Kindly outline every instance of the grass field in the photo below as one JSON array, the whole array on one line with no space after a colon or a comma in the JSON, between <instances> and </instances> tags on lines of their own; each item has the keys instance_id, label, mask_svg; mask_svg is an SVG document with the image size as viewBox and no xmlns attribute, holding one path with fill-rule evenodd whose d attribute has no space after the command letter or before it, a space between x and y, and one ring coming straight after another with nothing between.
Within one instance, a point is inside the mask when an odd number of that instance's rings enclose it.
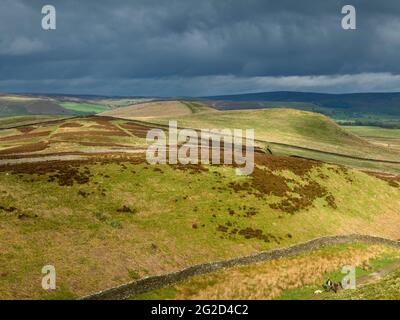
<instances>
[{"instance_id":1,"label":"grass field","mask_svg":"<svg viewBox=\"0 0 400 320\"><path fill-rule=\"evenodd\" d=\"M58 99L55 97L44 97L36 96L38 97L24 96L4 96L0 96L0 117L27 116L37 116L62 115L66 116L94 114L110 110L111 106L101 103L81 101L80 99L76 99L73 101L67 101L63 99Z\"/></svg>"},{"instance_id":2,"label":"grass field","mask_svg":"<svg viewBox=\"0 0 400 320\"><path fill-rule=\"evenodd\" d=\"M400 271L397 270L392 272L384 277L373 280L359 287L355 290L338 292L340 294L327 296L326 299L347 300L400 300Z\"/></svg>"},{"instance_id":3,"label":"grass field","mask_svg":"<svg viewBox=\"0 0 400 320\"><path fill-rule=\"evenodd\" d=\"M109 107L103 105L93 104L84 103L68 102L63 102L59 104L63 107L63 108L74 111L85 113L100 113L110 109Z\"/></svg>"},{"instance_id":4,"label":"grass field","mask_svg":"<svg viewBox=\"0 0 400 320\"><path fill-rule=\"evenodd\" d=\"M229 111L215 113L211 115L206 113L175 118L182 127L207 128L254 128L256 139L272 142L277 142L292 145L313 148L318 150L341 153L374 158L380 158L385 156L390 159L397 158L398 154L384 148L379 149L355 135L342 129L333 122L324 116L319 114L289 109L269 109L265 110L251 110ZM166 119L157 121L163 123L167 123Z\"/></svg>"},{"instance_id":5,"label":"grass field","mask_svg":"<svg viewBox=\"0 0 400 320\"><path fill-rule=\"evenodd\" d=\"M376 127L364 126L346 126L345 129L358 135L358 136L362 137L372 143L379 146L383 146L389 149L400 151L400 129L389 129Z\"/></svg>"},{"instance_id":6,"label":"grass field","mask_svg":"<svg viewBox=\"0 0 400 320\"><path fill-rule=\"evenodd\" d=\"M360 169L400 173L400 163L386 163L370 161L369 159L396 162L400 162L400 150L383 144L378 145L374 142L367 139L340 127L328 118L320 114L303 111L288 109L237 110L233 111L208 111L206 109L201 112L180 116L173 113L168 113L158 116L158 112L148 113L148 118L143 120L167 125L169 120L177 120L179 126L201 129L206 128L239 128L243 129L254 128L258 145L264 148L268 145L275 155L294 155L344 165L349 165ZM107 113L108 115L135 119L132 115L132 109L122 109L117 115L118 109Z\"/></svg>"},{"instance_id":7,"label":"grass field","mask_svg":"<svg viewBox=\"0 0 400 320\"><path fill-rule=\"evenodd\" d=\"M132 119L151 121L154 119L159 119L185 116L205 112L210 112L215 110L200 103L185 101L157 101L153 102L148 102L120 108L107 112L102 113L103 116L111 116L119 118Z\"/></svg>"}]
</instances>

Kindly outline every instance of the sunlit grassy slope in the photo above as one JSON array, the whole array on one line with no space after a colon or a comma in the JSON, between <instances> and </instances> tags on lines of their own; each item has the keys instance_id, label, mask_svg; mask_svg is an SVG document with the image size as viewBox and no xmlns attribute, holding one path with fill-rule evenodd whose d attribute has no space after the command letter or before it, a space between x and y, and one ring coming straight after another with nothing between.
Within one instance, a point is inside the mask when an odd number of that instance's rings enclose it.
<instances>
[{"instance_id":1,"label":"sunlit grassy slope","mask_svg":"<svg viewBox=\"0 0 400 320\"><path fill-rule=\"evenodd\" d=\"M344 130L328 118L320 114L290 109L265 109L261 110L249 110L229 111L219 112L211 114L206 113L181 117L176 117L178 124L184 127L205 128L251 128L255 130L255 138L262 140L283 143L304 147L314 148L320 150L334 152L344 152L352 154L369 155L379 157L368 142L351 133ZM167 123L165 119L158 122ZM388 150L384 152L388 155Z\"/></svg>"},{"instance_id":2,"label":"sunlit grassy slope","mask_svg":"<svg viewBox=\"0 0 400 320\"><path fill-rule=\"evenodd\" d=\"M119 103L116 101L110 99L108 104L102 100L83 100L78 98L74 98L70 101L65 97L28 96L0 95L0 117L25 116L31 116L38 115L42 116L57 115L72 116L99 113L111 109L113 103Z\"/></svg>"},{"instance_id":3,"label":"sunlit grassy slope","mask_svg":"<svg viewBox=\"0 0 400 320\"><path fill-rule=\"evenodd\" d=\"M291 154L303 156L330 162L336 162L342 164L347 164L348 160L344 158L337 159L331 153L337 153L353 157L382 160L399 161L400 157L399 151L385 146L378 146L342 128L325 116L317 113L281 108L283 109L239 110L232 111L210 112L189 113L185 115L173 113L159 116L154 112L147 114L148 118L143 120L167 125L169 120L177 120L179 126L201 129L206 128L224 128L255 129L255 138L271 144L272 149L277 149L284 154ZM118 109L106 114L125 118L135 118L131 110ZM371 163L355 163L356 167L379 170L379 165ZM327 153L325 154L316 154L309 150L289 150L291 146L313 149ZM290 145L286 146L279 145L275 148L274 143ZM399 168L388 168L397 172ZM163 102L159 102L159 109Z\"/></svg>"},{"instance_id":4,"label":"sunlit grassy slope","mask_svg":"<svg viewBox=\"0 0 400 320\"><path fill-rule=\"evenodd\" d=\"M379 146L383 146L387 148L395 150L400 151L400 129L389 129L377 127L363 126L345 126L344 128L348 131L358 135L358 136L362 137L370 142Z\"/></svg>"},{"instance_id":5,"label":"sunlit grassy slope","mask_svg":"<svg viewBox=\"0 0 400 320\"><path fill-rule=\"evenodd\" d=\"M172 118L206 112L213 112L215 110L199 102L179 101L156 101L152 102L142 103L120 108L107 112L102 113L103 116L111 116L119 118L131 119L146 120L151 121L154 119Z\"/></svg>"},{"instance_id":6,"label":"sunlit grassy slope","mask_svg":"<svg viewBox=\"0 0 400 320\"><path fill-rule=\"evenodd\" d=\"M390 273L369 283L360 286L355 290L351 290L339 292L337 295L330 295L324 298L327 299L354 300L400 300L400 270L398 269Z\"/></svg>"},{"instance_id":7,"label":"sunlit grassy slope","mask_svg":"<svg viewBox=\"0 0 400 320\"><path fill-rule=\"evenodd\" d=\"M106 152L112 149L131 148L138 146L146 146L145 132L138 135L131 132L131 128L124 128L126 121L117 119L111 120L98 117L77 118L65 120L59 120L52 118L50 123L37 123L45 119L26 117L17 118L4 120L4 125L16 125L22 122L33 122L29 125L1 130L0 131L0 154L21 154L28 153L40 155L52 153L93 151L95 150Z\"/></svg>"},{"instance_id":8,"label":"sunlit grassy slope","mask_svg":"<svg viewBox=\"0 0 400 320\"><path fill-rule=\"evenodd\" d=\"M63 108L74 111L85 113L100 113L110 109L110 108L104 105L94 104L83 103L69 102L63 102L59 104L63 107Z\"/></svg>"},{"instance_id":9,"label":"sunlit grassy slope","mask_svg":"<svg viewBox=\"0 0 400 320\"><path fill-rule=\"evenodd\" d=\"M88 161L74 162L55 162L5 165L0 167L0 268L1 272L0 298L62 298L77 297L141 277L176 270L198 263L235 257L278 247L282 247L324 235L355 233L373 234L396 239L400 237L400 188L396 181L382 179L357 171L303 160L262 156L257 157L257 167L251 177L237 177L232 166L151 166L139 155L128 156L116 153L89 157ZM40 269L47 264L53 264L57 270L58 291L47 293L40 289Z\"/></svg>"},{"instance_id":10,"label":"sunlit grassy slope","mask_svg":"<svg viewBox=\"0 0 400 320\"><path fill-rule=\"evenodd\" d=\"M42 115L33 115L31 116L23 116L5 117L1 117L0 120L0 129L6 129L11 127L28 125L33 124L49 121L56 120L61 118L60 116Z\"/></svg>"}]
</instances>

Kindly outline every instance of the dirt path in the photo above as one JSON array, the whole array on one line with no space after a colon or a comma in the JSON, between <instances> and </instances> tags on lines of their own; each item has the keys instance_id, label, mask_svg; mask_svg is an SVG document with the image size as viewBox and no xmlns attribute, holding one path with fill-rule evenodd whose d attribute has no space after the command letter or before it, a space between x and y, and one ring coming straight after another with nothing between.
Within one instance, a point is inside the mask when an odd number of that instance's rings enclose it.
<instances>
[{"instance_id":1,"label":"dirt path","mask_svg":"<svg viewBox=\"0 0 400 320\"><path fill-rule=\"evenodd\" d=\"M378 281L390 273L400 269L400 262L399 262L387 266L377 271L364 276L357 279L357 285L362 285L372 283Z\"/></svg>"},{"instance_id":2,"label":"dirt path","mask_svg":"<svg viewBox=\"0 0 400 320\"><path fill-rule=\"evenodd\" d=\"M390 273L400 269L400 262L396 262L376 271L356 279L356 285L357 287L377 282ZM334 294L333 292L324 292L320 294L315 294L308 300L323 300Z\"/></svg>"}]
</instances>

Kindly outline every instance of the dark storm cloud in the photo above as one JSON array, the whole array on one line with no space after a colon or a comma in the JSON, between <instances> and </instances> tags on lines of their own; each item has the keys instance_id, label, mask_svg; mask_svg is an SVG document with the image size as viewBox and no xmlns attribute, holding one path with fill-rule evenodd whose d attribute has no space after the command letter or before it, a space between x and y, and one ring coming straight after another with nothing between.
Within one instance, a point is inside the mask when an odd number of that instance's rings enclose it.
<instances>
[{"instance_id":1,"label":"dark storm cloud","mask_svg":"<svg viewBox=\"0 0 400 320\"><path fill-rule=\"evenodd\" d=\"M400 90L400 82L397 75L400 71L399 55L400 47L400 3L396 0L373 1L367 0L281 1L255 0L137 0L97 1L55 0L42 1L32 0L0 0L0 91L17 91L65 92L138 95L195 95L264 90L364 91L369 90ZM357 8L357 31L344 31L341 27L341 7L349 2ZM44 32L41 28L41 6L51 4L57 8L57 31Z\"/></svg>"}]
</instances>

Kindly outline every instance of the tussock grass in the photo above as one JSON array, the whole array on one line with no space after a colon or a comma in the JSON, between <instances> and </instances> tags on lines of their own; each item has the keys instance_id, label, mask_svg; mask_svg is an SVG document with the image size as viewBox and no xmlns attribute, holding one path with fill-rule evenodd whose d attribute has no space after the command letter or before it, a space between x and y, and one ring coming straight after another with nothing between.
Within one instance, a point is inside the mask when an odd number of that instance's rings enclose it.
<instances>
[{"instance_id":1,"label":"tussock grass","mask_svg":"<svg viewBox=\"0 0 400 320\"><path fill-rule=\"evenodd\" d=\"M250 300L259 299L300 299L311 298L315 289L322 289L322 285L328 277L335 281L340 281L340 271L343 266L350 265L359 268L359 272L369 268L370 263L391 255L400 259L400 253L394 249L376 245L370 246L362 244L340 245L327 247L310 253L302 254L298 256L260 263L250 266L232 268L211 274L193 277L189 280L174 286L143 294L133 298L138 299L246 299Z\"/></svg>"}]
</instances>

